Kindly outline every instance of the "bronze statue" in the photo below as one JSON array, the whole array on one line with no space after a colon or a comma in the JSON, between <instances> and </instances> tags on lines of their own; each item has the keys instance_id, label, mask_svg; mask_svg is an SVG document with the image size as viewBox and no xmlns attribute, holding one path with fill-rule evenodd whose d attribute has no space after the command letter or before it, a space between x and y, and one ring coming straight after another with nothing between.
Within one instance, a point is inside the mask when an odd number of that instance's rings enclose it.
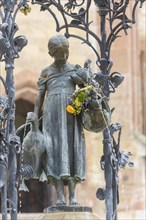
<instances>
[{"instance_id":1,"label":"bronze statue","mask_svg":"<svg viewBox=\"0 0 146 220\"><path fill-rule=\"evenodd\" d=\"M47 176L49 182L55 185L57 196L57 205L61 205L65 204L64 193L64 185L68 185L69 195L69 205L76 205L76 195L75 191L77 183L79 183L85 180L85 143L82 124L81 121L81 115L77 115L75 116L67 112L66 108L69 103L69 98L73 93L75 89L76 85L75 81L71 78L78 72L83 70L87 76L88 70L86 73L85 69L81 68L77 65L70 64L67 60L69 55L69 45L68 41L66 37L62 35L58 35L50 39L48 43L49 54L54 58L54 63L47 67L42 70L38 83L38 93L34 110L34 111L38 116L43 104L44 104L43 111L43 126L42 130L47 142L46 151L47 151L45 159L43 162L45 172ZM80 86L86 83L82 79L79 83ZM88 76L84 78L88 80Z\"/></svg>"},{"instance_id":2,"label":"bronze statue","mask_svg":"<svg viewBox=\"0 0 146 220\"><path fill-rule=\"evenodd\" d=\"M87 59L84 64L84 68L78 65L71 64L67 61L69 54L69 43L66 37L62 35L58 35L51 38L48 43L49 54L54 58L54 62L49 66L42 70L38 83L38 93L34 109L34 113L28 113L26 123L31 122L31 128L29 132L23 140L22 149L23 147L23 163L20 169L20 172L24 179L34 178L43 181L47 180L51 184L55 185L57 197L56 205L65 205L64 190L64 186L67 185L69 193L69 205L78 205L76 198L76 184L85 180L85 142L83 130L83 126L87 131L98 132L103 130L108 124L110 120L110 110L102 96L98 83L94 81L93 77L94 75L90 67L91 60ZM42 124L42 134L39 129L38 124L39 113L43 107ZM22 181L21 191L27 189L26 188ZM20 134L23 127L22 125L16 132ZM76 90L76 84L80 88Z\"/></svg>"}]
</instances>

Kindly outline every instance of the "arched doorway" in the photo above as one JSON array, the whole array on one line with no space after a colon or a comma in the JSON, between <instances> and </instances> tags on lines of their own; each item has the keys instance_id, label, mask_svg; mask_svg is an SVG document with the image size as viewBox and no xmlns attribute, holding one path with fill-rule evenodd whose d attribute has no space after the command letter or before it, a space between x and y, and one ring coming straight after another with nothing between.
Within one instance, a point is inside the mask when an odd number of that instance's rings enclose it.
<instances>
[{"instance_id":1,"label":"arched doorway","mask_svg":"<svg viewBox=\"0 0 146 220\"><path fill-rule=\"evenodd\" d=\"M21 99L16 100L16 117L15 121L16 129L20 126L25 123L27 112L29 112L33 111L34 105L34 104L29 101L22 99L24 98L19 98Z\"/></svg>"}]
</instances>

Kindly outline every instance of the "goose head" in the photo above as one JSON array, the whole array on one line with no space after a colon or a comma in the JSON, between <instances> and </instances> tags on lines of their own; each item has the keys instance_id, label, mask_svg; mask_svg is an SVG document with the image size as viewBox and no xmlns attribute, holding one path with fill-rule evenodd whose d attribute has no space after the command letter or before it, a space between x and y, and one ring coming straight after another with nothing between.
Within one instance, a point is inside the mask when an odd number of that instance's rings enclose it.
<instances>
[{"instance_id":1,"label":"goose head","mask_svg":"<svg viewBox=\"0 0 146 220\"><path fill-rule=\"evenodd\" d=\"M27 114L26 121L28 123L33 122L31 123L36 122L38 121L38 117L37 117L36 113L32 112L28 112Z\"/></svg>"}]
</instances>

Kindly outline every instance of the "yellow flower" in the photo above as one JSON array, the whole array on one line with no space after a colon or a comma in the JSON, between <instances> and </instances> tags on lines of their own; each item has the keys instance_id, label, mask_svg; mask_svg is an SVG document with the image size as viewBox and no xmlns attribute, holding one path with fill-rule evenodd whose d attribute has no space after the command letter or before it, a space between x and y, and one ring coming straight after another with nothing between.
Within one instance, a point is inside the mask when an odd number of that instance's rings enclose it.
<instances>
[{"instance_id":1,"label":"yellow flower","mask_svg":"<svg viewBox=\"0 0 146 220\"><path fill-rule=\"evenodd\" d=\"M90 90L94 88L94 86L86 86L88 87L81 88L80 91L85 91Z\"/></svg>"},{"instance_id":2,"label":"yellow flower","mask_svg":"<svg viewBox=\"0 0 146 220\"><path fill-rule=\"evenodd\" d=\"M21 12L25 15L26 15L31 12L31 7L27 5L27 8L26 6L22 6L20 9Z\"/></svg>"},{"instance_id":3,"label":"yellow flower","mask_svg":"<svg viewBox=\"0 0 146 220\"><path fill-rule=\"evenodd\" d=\"M68 105L66 109L67 111L68 112L72 114L75 114L76 112L76 110L70 105Z\"/></svg>"},{"instance_id":4,"label":"yellow flower","mask_svg":"<svg viewBox=\"0 0 146 220\"><path fill-rule=\"evenodd\" d=\"M74 104L78 107L82 104L77 97L74 101Z\"/></svg>"}]
</instances>

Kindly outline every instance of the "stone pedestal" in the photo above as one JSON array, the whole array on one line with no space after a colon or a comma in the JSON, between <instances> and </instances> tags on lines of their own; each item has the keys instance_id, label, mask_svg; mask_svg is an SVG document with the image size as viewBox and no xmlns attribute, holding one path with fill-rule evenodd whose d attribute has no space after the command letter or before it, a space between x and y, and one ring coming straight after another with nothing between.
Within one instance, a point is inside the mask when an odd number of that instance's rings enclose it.
<instances>
[{"instance_id":1,"label":"stone pedestal","mask_svg":"<svg viewBox=\"0 0 146 220\"><path fill-rule=\"evenodd\" d=\"M45 216L42 216L41 220L100 220L95 214L86 212L59 212L57 213L48 213L43 215Z\"/></svg>"},{"instance_id":2,"label":"stone pedestal","mask_svg":"<svg viewBox=\"0 0 146 220\"><path fill-rule=\"evenodd\" d=\"M26 213L28 214L24 213L19 213L18 216L18 220L102 220L98 218L95 214L88 212L58 212L56 213ZM8 220L11 220L10 214L8 214ZM2 215L0 213L0 219L2 219Z\"/></svg>"},{"instance_id":3,"label":"stone pedestal","mask_svg":"<svg viewBox=\"0 0 146 220\"><path fill-rule=\"evenodd\" d=\"M69 205L59 205L55 206L50 206L44 209L43 212L45 213L49 213L64 212L85 212L92 213L92 208L87 206L74 205L70 206L72 205L67 206Z\"/></svg>"},{"instance_id":4,"label":"stone pedestal","mask_svg":"<svg viewBox=\"0 0 146 220\"><path fill-rule=\"evenodd\" d=\"M42 218L42 220L75 220L99 220L99 218L95 215L92 212L92 208L90 207L77 205L75 206L58 205L56 206L49 207L45 209L44 208L44 213L46 213Z\"/></svg>"}]
</instances>

